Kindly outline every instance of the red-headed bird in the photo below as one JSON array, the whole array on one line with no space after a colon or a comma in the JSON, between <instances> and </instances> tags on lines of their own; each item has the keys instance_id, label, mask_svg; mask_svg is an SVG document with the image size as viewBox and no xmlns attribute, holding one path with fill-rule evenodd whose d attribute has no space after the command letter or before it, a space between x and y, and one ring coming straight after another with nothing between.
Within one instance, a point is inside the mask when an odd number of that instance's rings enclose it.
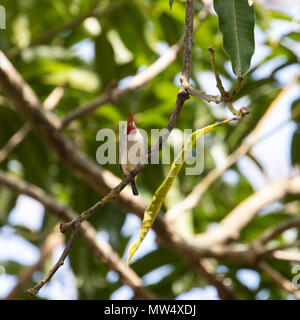
<instances>
[{"instance_id":1,"label":"red-headed bird","mask_svg":"<svg viewBox=\"0 0 300 320\"><path fill-rule=\"evenodd\" d=\"M120 156L120 166L122 173L126 176L141 163L142 158L146 155L146 149L144 137L142 135L135 125L133 118L133 114L134 113L130 112L125 133L120 137L120 144L119 148ZM133 195L138 195L138 192L135 180L131 180L131 184Z\"/></svg>"}]
</instances>

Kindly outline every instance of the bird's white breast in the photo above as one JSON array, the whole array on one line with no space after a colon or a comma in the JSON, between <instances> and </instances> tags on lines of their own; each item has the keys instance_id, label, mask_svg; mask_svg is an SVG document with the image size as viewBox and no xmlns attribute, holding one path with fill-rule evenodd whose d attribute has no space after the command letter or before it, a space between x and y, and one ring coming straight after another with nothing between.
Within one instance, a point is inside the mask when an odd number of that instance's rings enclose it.
<instances>
[{"instance_id":1,"label":"bird's white breast","mask_svg":"<svg viewBox=\"0 0 300 320\"><path fill-rule=\"evenodd\" d=\"M128 175L130 171L137 167L141 162L142 158L146 155L146 148L144 138L141 134L138 129L136 129L131 131L128 136L126 133L121 136L120 141L120 149L119 147L120 155L120 162L121 168L124 174Z\"/></svg>"}]
</instances>

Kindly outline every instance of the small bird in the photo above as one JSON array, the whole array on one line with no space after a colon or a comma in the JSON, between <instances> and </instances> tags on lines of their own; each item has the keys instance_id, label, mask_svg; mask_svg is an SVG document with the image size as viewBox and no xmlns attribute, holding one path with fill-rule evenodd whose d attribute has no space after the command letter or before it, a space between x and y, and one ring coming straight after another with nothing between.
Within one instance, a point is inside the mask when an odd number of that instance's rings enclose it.
<instances>
[{"instance_id":1,"label":"small bird","mask_svg":"<svg viewBox=\"0 0 300 320\"><path fill-rule=\"evenodd\" d=\"M127 123L127 127L125 132L120 138L119 153L120 151L120 168L123 174L126 176L141 163L142 158L146 155L146 149L144 137L142 135L135 125L133 118L133 113L130 111L129 116ZM139 194L137 188L135 180L131 180L131 186L133 195L137 196Z\"/></svg>"}]
</instances>

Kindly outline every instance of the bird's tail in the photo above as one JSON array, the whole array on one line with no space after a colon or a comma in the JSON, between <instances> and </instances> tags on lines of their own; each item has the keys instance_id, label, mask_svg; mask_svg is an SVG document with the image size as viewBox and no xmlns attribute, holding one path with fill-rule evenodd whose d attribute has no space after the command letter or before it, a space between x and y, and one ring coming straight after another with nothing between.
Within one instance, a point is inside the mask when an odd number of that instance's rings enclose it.
<instances>
[{"instance_id":1,"label":"bird's tail","mask_svg":"<svg viewBox=\"0 0 300 320\"><path fill-rule=\"evenodd\" d=\"M131 186L134 197L135 196L139 195L136 184L135 180L132 180L131 182Z\"/></svg>"}]
</instances>

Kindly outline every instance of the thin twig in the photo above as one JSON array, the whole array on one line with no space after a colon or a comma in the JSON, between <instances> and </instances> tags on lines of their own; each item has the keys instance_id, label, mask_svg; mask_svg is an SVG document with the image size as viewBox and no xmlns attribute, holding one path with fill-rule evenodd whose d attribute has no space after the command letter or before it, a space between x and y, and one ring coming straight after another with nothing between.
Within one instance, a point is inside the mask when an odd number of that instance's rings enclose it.
<instances>
[{"instance_id":1,"label":"thin twig","mask_svg":"<svg viewBox=\"0 0 300 320\"><path fill-rule=\"evenodd\" d=\"M227 97L227 93L223 86L222 82L220 78L214 53L215 51L214 47L209 47L208 50L210 54L210 60L216 80L217 84L217 87L221 94L222 98L226 98Z\"/></svg>"},{"instance_id":2,"label":"thin twig","mask_svg":"<svg viewBox=\"0 0 300 320\"><path fill-rule=\"evenodd\" d=\"M194 7L194 1L192 0L186 0L185 26L184 43L184 54L183 61L182 74L181 81L188 84L190 82L191 64L192 55L193 39Z\"/></svg>"},{"instance_id":3,"label":"thin twig","mask_svg":"<svg viewBox=\"0 0 300 320\"><path fill-rule=\"evenodd\" d=\"M239 115L239 113L242 117L248 113L249 113L248 109L247 108L247 112L240 112L234 108L234 107L231 101L232 101L237 92L241 89L243 80L242 78L238 78L236 90L235 88L234 92L236 93L232 94L228 93L224 88L218 71L217 64L215 58L215 53L214 55L215 50L212 46L208 48L210 55L210 60L216 80L217 84L217 87L220 92L222 99L227 105L229 109L234 115Z\"/></svg>"},{"instance_id":4,"label":"thin twig","mask_svg":"<svg viewBox=\"0 0 300 320\"><path fill-rule=\"evenodd\" d=\"M221 96L214 95L210 95L208 94L204 91L200 91L192 87L194 86L190 85L188 89L189 90L189 94L194 97L202 99L208 102L213 102L217 104L218 104L223 101Z\"/></svg>"},{"instance_id":5,"label":"thin twig","mask_svg":"<svg viewBox=\"0 0 300 320\"><path fill-rule=\"evenodd\" d=\"M277 131L283 124L283 123L268 132L261 137L258 136L258 132L263 125L267 119L270 113L277 107L289 90L297 81L297 77L296 77L290 82L282 89L278 95L270 105L267 110L263 116L252 131L244 140L240 146L231 154L227 157L226 161L222 163L222 165L217 167L211 171L203 178L201 182L194 187L189 195L182 201L177 204L166 213L166 216L168 220L172 221L182 213L186 211L194 208L197 206L206 190L229 168L242 156L248 153L251 148L257 143L262 140L268 137L272 134L277 132ZM292 114L292 119L296 117L299 113L299 111Z\"/></svg>"},{"instance_id":6,"label":"thin twig","mask_svg":"<svg viewBox=\"0 0 300 320\"><path fill-rule=\"evenodd\" d=\"M71 235L63 252L58 261L44 278L32 288L28 289L27 291L28 295L32 296L36 295L43 286L48 282L49 282L58 269L63 265L65 260L67 256L80 229L78 228L73 228L72 231Z\"/></svg>"},{"instance_id":7,"label":"thin twig","mask_svg":"<svg viewBox=\"0 0 300 320\"><path fill-rule=\"evenodd\" d=\"M73 110L66 115L65 115L61 121L60 128L61 129L68 127L71 122L77 119L83 118L85 116L101 106L112 101L111 96L115 100L117 100L121 94L121 90L116 89L116 90L109 88L109 90L107 90L102 94L98 97L84 105Z\"/></svg>"},{"instance_id":8,"label":"thin twig","mask_svg":"<svg viewBox=\"0 0 300 320\"><path fill-rule=\"evenodd\" d=\"M238 77L236 86L233 91L231 95L232 99L235 98L235 97L241 89L243 85L243 79L242 77Z\"/></svg>"},{"instance_id":9,"label":"thin twig","mask_svg":"<svg viewBox=\"0 0 300 320\"><path fill-rule=\"evenodd\" d=\"M31 127L29 123L25 123L10 139L6 144L0 151L0 163L4 161L15 148L25 139L31 130Z\"/></svg>"}]
</instances>

